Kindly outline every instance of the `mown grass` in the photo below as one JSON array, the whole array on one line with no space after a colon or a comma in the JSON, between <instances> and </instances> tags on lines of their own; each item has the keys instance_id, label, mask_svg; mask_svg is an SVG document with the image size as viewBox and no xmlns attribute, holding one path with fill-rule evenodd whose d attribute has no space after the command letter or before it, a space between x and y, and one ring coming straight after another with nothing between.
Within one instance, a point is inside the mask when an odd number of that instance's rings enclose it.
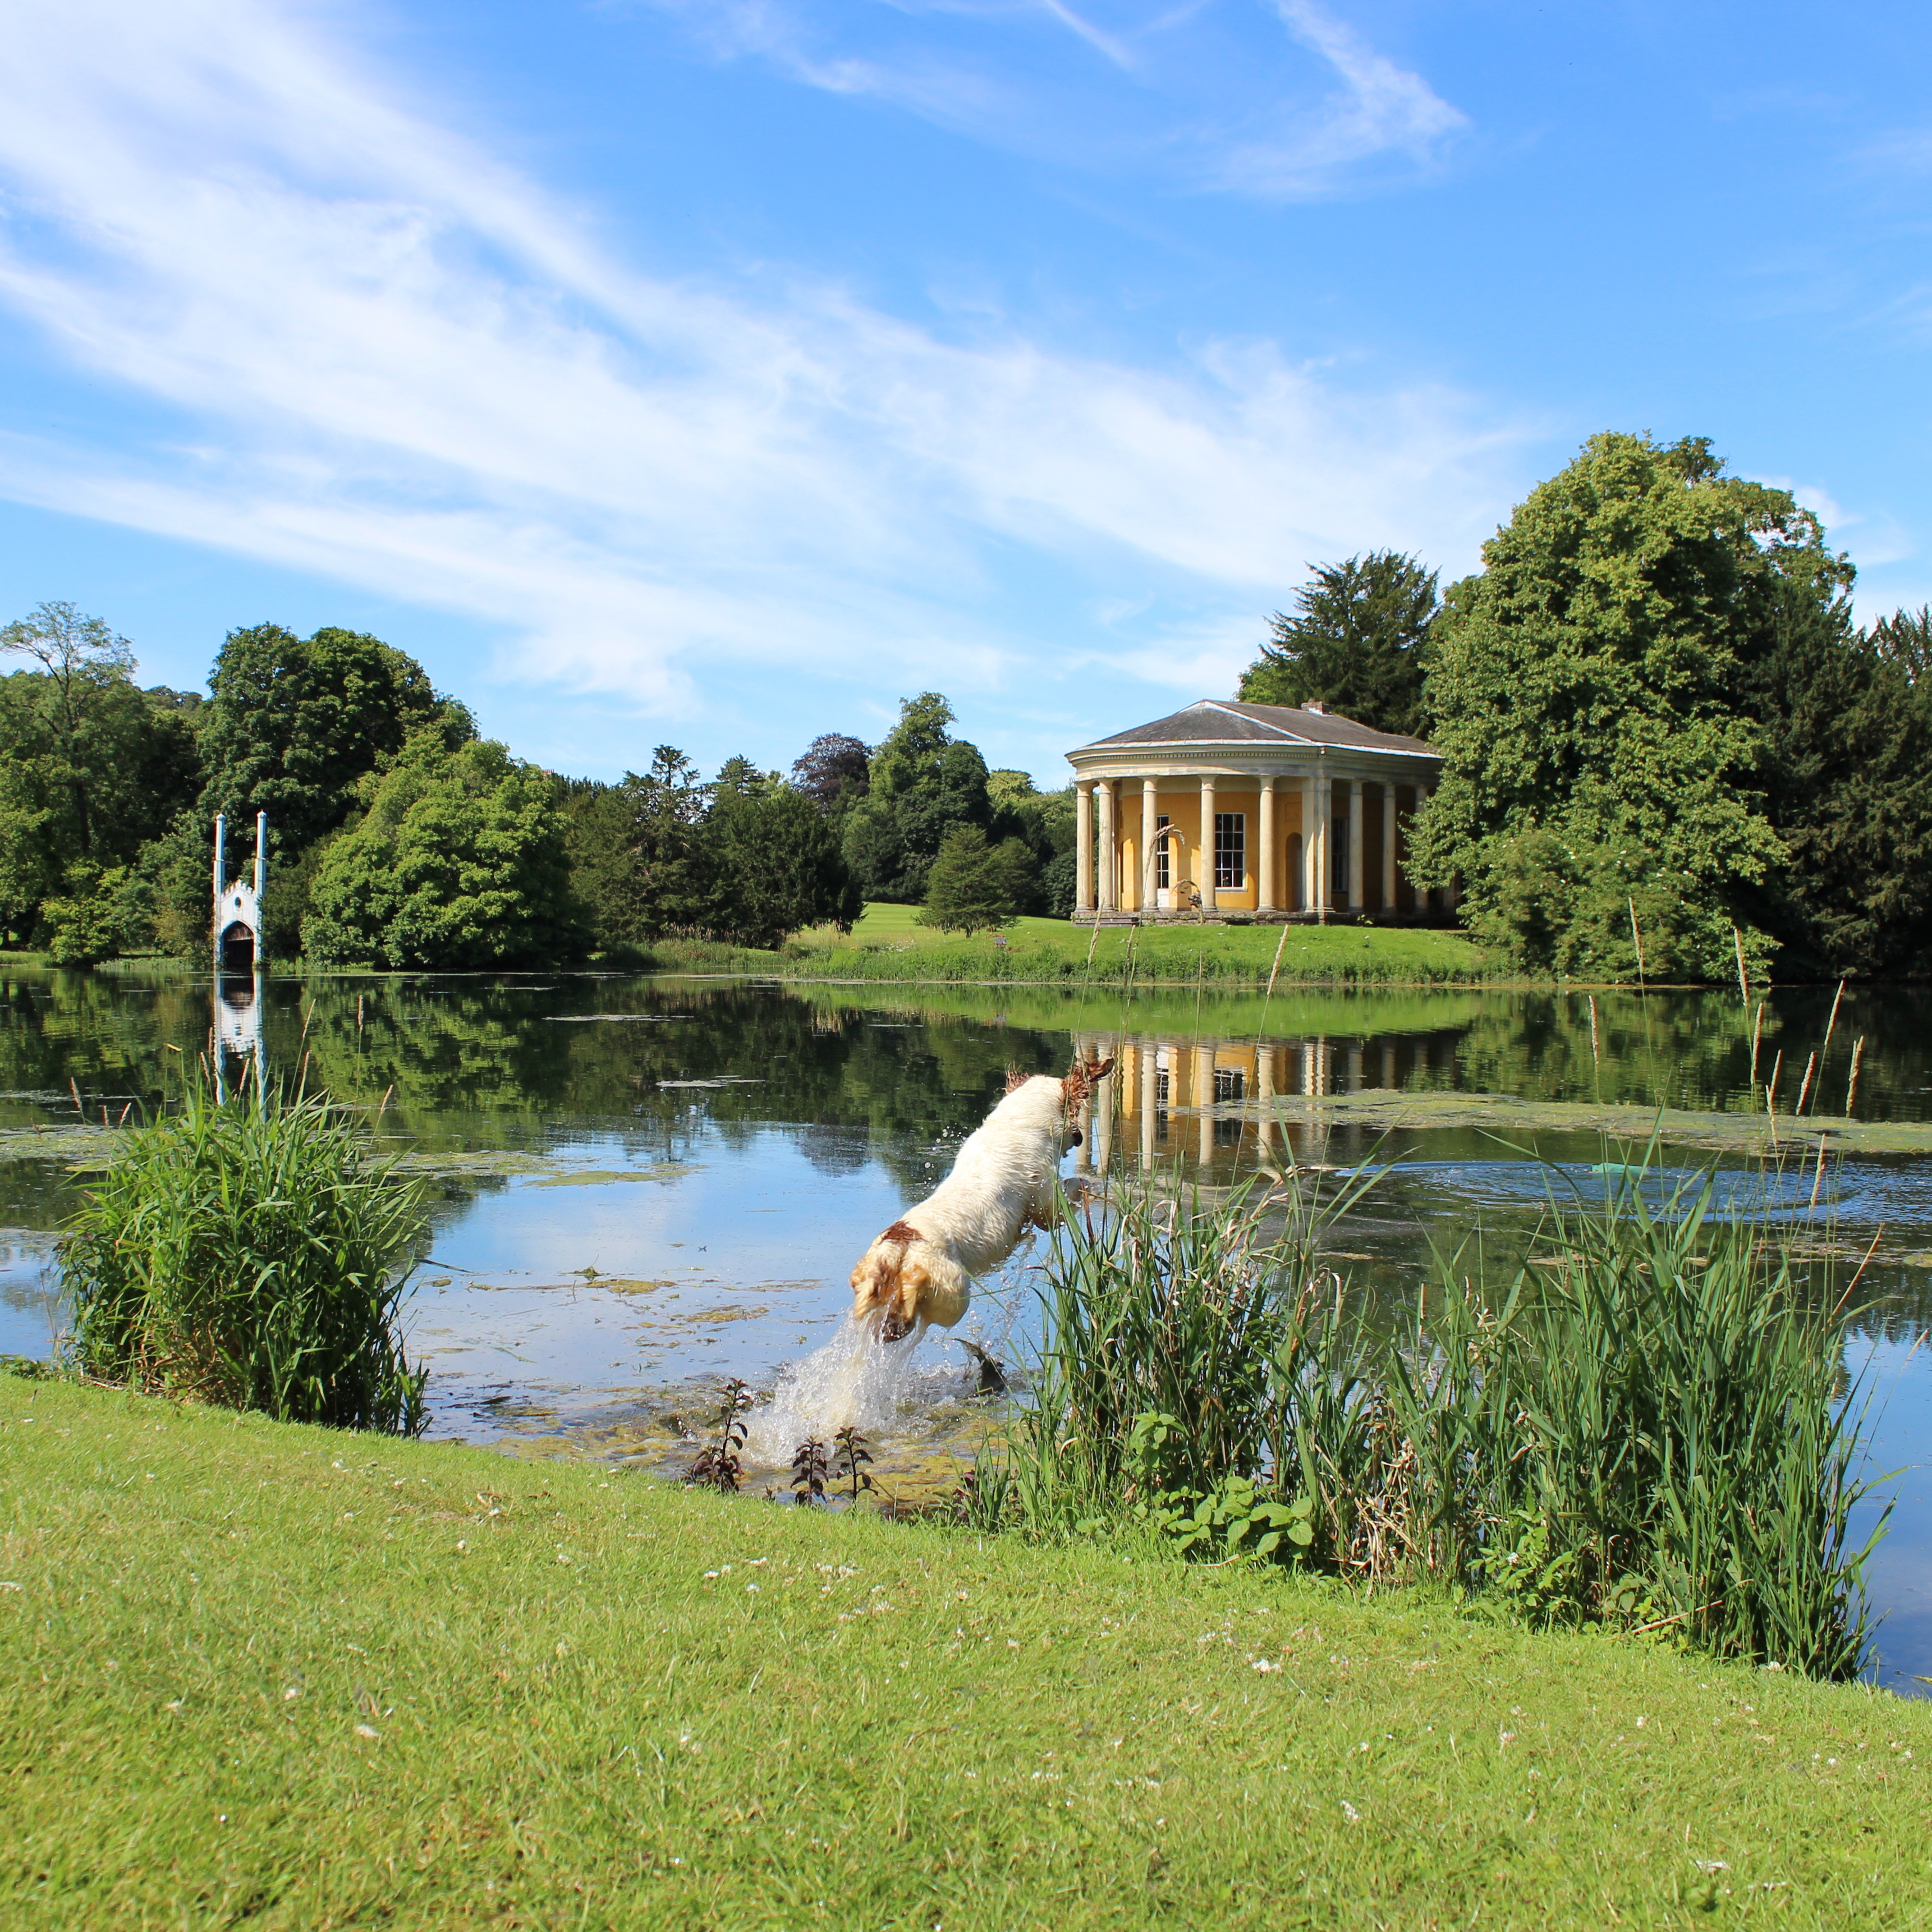
<instances>
[{"instance_id":1,"label":"mown grass","mask_svg":"<svg viewBox=\"0 0 1932 1932\"><path fill-rule=\"evenodd\" d=\"M1268 982L1280 944L1278 984L1476 984L1501 976L1497 964L1460 933L1436 929L1346 926L1289 928L1283 944L1281 927L1218 926L1090 928L1055 920L1020 919L997 945L990 934L968 938L916 925L915 907L869 904L850 934L819 928L794 936L778 952L756 952L697 941L660 940L650 948L650 961L659 970L747 970L782 978L1118 986L1124 983L1257 985Z\"/></svg>"},{"instance_id":2,"label":"mown grass","mask_svg":"<svg viewBox=\"0 0 1932 1932\"><path fill-rule=\"evenodd\" d=\"M1048 1928L1117 1926L1679 1925L1737 1916L1790 1926L1918 1926L1926 1921L1932 1711L1890 1696L1607 1640L1462 1622L1428 1597L1159 1562L1116 1545L1061 1547L669 1490L589 1466L516 1465L481 1450L330 1432L53 1383L0 1378L0 1702L6 1746L0 1907L10 1926Z\"/></svg>"}]
</instances>

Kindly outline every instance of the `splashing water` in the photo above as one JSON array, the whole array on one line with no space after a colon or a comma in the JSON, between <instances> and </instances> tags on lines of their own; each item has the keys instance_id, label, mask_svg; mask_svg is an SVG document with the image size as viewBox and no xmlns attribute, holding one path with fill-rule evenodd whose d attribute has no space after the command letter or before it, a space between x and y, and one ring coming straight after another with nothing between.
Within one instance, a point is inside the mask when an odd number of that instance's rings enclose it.
<instances>
[{"instance_id":1,"label":"splashing water","mask_svg":"<svg viewBox=\"0 0 1932 1932\"><path fill-rule=\"evenodd\" d=\"M848 1319L830 1342L780 1371L771 1401L752 1412L746 1448L746 1460L776 1468L788 1466L798 1444L809 1439L828 1441L837 1430L850 1426L874 1438L903 1432L908 1411L928 1409L962 1393L963 1371L950 1362L916 1363L915 1345L881 1341L871 1324Z\"/></svg>"}]
</instances>

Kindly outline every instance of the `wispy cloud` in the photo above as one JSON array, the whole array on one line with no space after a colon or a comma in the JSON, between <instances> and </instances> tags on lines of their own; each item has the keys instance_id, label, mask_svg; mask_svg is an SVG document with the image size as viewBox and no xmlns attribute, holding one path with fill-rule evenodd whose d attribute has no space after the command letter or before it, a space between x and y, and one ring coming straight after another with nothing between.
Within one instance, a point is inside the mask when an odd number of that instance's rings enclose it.
<instances>
[{"instance_id":1,"label":"wispy cloud","mask_svg":"<svg viewBox=\"0 0 1932 1932\"><path fill-rule=\"evenodd\" d=\"M942 656L960 682L993 687L1037 655L1042 640L992 594L1002 556L1038 559L1074 582L1171 590L1220 612L1268 605L1310 557L1383 542L1462 554L1505 499L1499 473L1520 434L1480 424L1466 399L1441 390L1364 391L1257 344L1205 344L1160 371L1049 354L1016 334L947 342L823 286L766 277L722 288L640 275L592 237L590 222L403 99L302 17L257 0L69 0L60 8L16 9L0 98L0 299L101 383L172 415L167 441L6 439L0 494L338 578L391 596L496 621L523 639L503 668L512 675L691 706L707 684L763 664L899 682L908 660Z\"/></svg>"},{"instance_id":2,"label":"wispy cloud","mask_svg":"<svg viewBox=\"0 0 1932 1932\"><path fill-rule=\"evenodd\" d=\"M1289 112L1276 136L1238 147L1226 156L1222 177L1230 186L1283 200L1306 198L1330 192L1346 184L1352 170L1364 163L1392 158L1424 166L1438 160L1449 142L1468 129L1467 117L1438 95L1420 76L1402 68L1370 47L1353 30L1307 0L1275 0L1276 10L1292 33L1328 62L1342 85L1314 115Z\"/></svg>"},{"instance_id":3,"label":"wispy cloud","mask_svg":"<svg viewBox=\"0 0 1932 1932\"><path fill-rule=\"evenodd\" d=\"M1160 8L1129 0L1124 22L1104 26L1060 0L906 0L880 12L826 6L819 0L655 0L660 9L680 16L718 56L761 58L800 83L842 94L872 97L980 140L1084 167L1154 169L1200 186L1272 200L1310 200L1412 176L1438 164L1470 123L1422 78L1371 47L1354 29L1310 0L1272 0L1285 34L1257 44L1251 31L1210 33L1207 5ZM1102 61L1057 70L1038 58L1037 32L1048 22ZM1287 57L1288 43L1316 57L1318 69Z\"/></svg>"}]
</instances>

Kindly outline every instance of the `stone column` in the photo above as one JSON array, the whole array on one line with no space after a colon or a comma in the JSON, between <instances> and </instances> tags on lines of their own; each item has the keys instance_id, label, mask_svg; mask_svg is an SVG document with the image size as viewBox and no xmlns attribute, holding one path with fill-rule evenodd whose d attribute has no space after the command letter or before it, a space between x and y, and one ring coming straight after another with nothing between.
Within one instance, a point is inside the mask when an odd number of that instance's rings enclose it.
<instances>
[{"instance_id":1,"label":"stone column","mask_svg":"<svg viewBox=\"0 0 1932 1932\"><path fill-rule=\"evenodd\" d=\"M1141 834L1138 860L1139 872L1136 886L1136 904L1144 912L1156 905L1156 844L1158 813L1157 780L1149 777L1142 781Z\"/></svg>"},{"instance_id":2,"label":"stone column","mask_svg":"<svg viewBox=\"0 0 1932 1932\"><path fill-rule=\"evenodd\" d=\"M1265 912L1276 910L1278 902L1275 784L1273 777L1264 777L1260 782L1258 820L1259 854L1258 860L1257 910Z\"/></svg>"},{"instance_id":3,"label":"stone column","mask_svg":"<svg viewBox=\"0 0 1932 1932\"><path fill-rule=\"evenodd\" d=\"M1113 1074L1110 1074L1095 1084L1093 1102L1094 1128L1094 1162L1096 1172L1104 1178L1110 1167L1112 1148L1114 1106Z\"/></svg>"},{"instance_id":4,"label":"stone column","mask_svg":"<svg viewBox=\"0 0 1932 1932\"><path fill-rule=\"evenodd\" d=\"M1150 1167L1156 1155L1155 1136L1157 1084L1156 1050L1152 1045L1142 1047L1138 1055L1141 1142L1141 1157L1143 1167Z\"/></svg>"},{"instance_id":5,"label":"stone column","mask_svg":"<svg viewBox=\"0 0 1932 1932\"><path fill-rule=\"evenodd\" d=\"M1204 776L1200 782L1201 838L1196 870L1204 913L1210 915L1217 910L1215 848L1215 784L1212 776Z\"/></svg>"},{"instance_id":6,"label":"stone column","mask_svg":"<svg viewBox=\"0 0 1932 1932\"><path fill-rule=\"evenodd\" d=\"M1275 1089L1275 1047L1271 1044L1259 1044L1256 1054L1256 1099L1258 1104L1258 1148L1262 1160L1271 1157L1274 1125L1273 1102Z\"/></svg>"},{"instance_id":7,"label":"stone column","mask_svg":"<svg viewBox=\"0 0 1932 1932\"><path fill-rule=\"evenodd\" d=\"M1198 1048L1196 1053L1193 1102L1198 1112L1198 1155L1201 1165L1204 1167L1211 1161L1214 1144L1214 1120L1212 1111L1214 1102L1214 1054L1212 1048Z\"/></svg>"},{"instance_id":8,"label":"stone column","mask_svg":"<svg viewBox=\"0 0 1932 1932\"><path fill-rule=\"evenodd\" d=\"M1092 785L1090 782L1076 784L1076 910L1091 910L1094 905L1094 889Z\"/></svg>"},{"instance_id":9,"label":"stone column","mask_svg":"<svg viewBox=\"0 0 1932 1932\"><path fill-rule=\"evenodd\" d=\"M1303 910L1319 914L1326 902L1322 883L1322 787L1319 777L1312 777L1303 781L1301 802L1303 823Z\"/></svg>"},{"instance_id":10,"label":"stone column","mask_svg":"<svg viewBox=\"0 0 1932 1932\"><path fill-rule=\"evenodd\" d=\"M1115 826L1115 787L1113 781L1101 781L1096 788L1097 807L1096 908L1102 912L1118 910L1118 861Z\"/></svg>"},{"instance_id":11,"label":"stone column","mask_svg":"<svg viewBox=\"0 0 1932 1932\"><path fill-rule=\"evenodd\" d=\"M1365 908L1364 814L1363 781L1358 779L1348 782L1348 910L1358 917Z\"/></svg>"},{"instance_id":12,"label":"stone column","mask_svg":"<svg viewBox=\"0 0 1932 1932\"><path fill-rule=\"evenodd\" d=\"M1396 831L1397 814L1396 787L1391 783L1382 785L1382 908L1385 913L1394 914L1396 907Z\"/></svg>"}]
</instances>

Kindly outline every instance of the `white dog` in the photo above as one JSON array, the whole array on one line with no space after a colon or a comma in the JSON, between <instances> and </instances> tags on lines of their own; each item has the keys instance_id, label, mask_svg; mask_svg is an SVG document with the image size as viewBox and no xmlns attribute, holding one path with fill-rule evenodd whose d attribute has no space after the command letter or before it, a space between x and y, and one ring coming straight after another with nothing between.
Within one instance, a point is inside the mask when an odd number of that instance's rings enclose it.
<instances>
[{"instance_id":1,"label":"white dog","mask_svg":"<svg viewBox=\"0 0 1932 1932\"><path fill-rule=\"evenodd\" d=\"M877 1237L851 1275L855 1320L877 1317L882 1339L892 1342L933 1324L950 1327L958 1322L968 1304L972 1277L1003 1262L1029 1227L1046 1228L1051 1224L1059 1163L1066 1149L1081 1140L1073 1123L1080 1106L1114 1064L1112 1059L1077 1065L1066 1078L1014 1076L1004 1098L959 1150L951 1172L937 1190Z\"/></svg>"}]
</instances>

